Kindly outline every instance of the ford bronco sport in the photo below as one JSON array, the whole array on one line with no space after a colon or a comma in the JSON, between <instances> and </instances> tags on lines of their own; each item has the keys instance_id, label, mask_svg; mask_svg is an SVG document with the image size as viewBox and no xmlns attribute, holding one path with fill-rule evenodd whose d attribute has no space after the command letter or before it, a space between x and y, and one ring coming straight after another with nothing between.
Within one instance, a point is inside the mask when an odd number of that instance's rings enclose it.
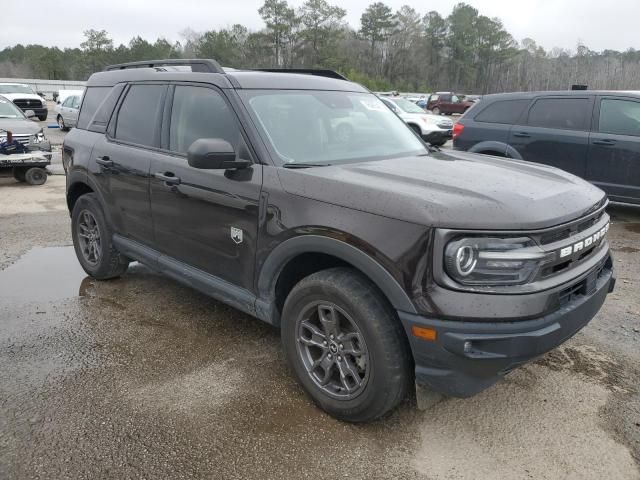
<instances>
[{"instance_id":1,"label":"ford bronco sport","mask_svg":"<svg viewBox=\"0 0 640 480\"><path fill-rule=\"evenodd\" d=\"M83 269L97 280L119 277L134 260L280 328L285 356L299 382L320 407L338 418L353 422L373 420L398 405L414 382L444 394L466 398L486 388L513 369L555 347L584 327L599 309L615 283L606 235L609 223L603 191L556 168L462 152L433 152L407 125L368 90L331 72L277 72L224 70L213 60L166 60L113 66L90 77L76 127L66 136L63 153L67 167L67 201L71 216L74 247ZM359 118L348 135L337 135L332 126L351 114Z\"/></svg>"}]
</instances>

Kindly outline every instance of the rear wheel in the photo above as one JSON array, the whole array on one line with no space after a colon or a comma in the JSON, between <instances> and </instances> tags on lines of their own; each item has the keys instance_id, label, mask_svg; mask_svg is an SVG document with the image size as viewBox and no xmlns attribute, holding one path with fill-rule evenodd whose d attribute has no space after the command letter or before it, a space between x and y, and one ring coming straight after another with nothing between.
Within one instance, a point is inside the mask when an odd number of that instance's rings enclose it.
<instances>
[{"instance_id":1,"label":"rear wheel","mask_svg":"<svg viewBox=\"0 0 640 480\"><path fill-rule=\"evenodd\" d=\"M89 193L80 197L74 206L72 216L72 235L74 247L80 264L87 273L96 279L103 280L118 277L128 269L129 259L119 253L113 244L112 239L113 232L107 222L99 202L94 193Z\"/></svg>"},{"instance_id":2,"label":"rear wheel","mask_svg":"<svg viewBox=\"0 0 640 480\"><path fill-rule=\"evenodd\" d=\"M440 115L441 113L440 109L437 107L436 107L432 109L432 113L435 115Z\"/></svg>"},{"instance_id":3,"label":"rear wheel","mask_svg":"<svg viewBox=\"0 0 640 480\"><path fill-rule=\"evenodd\" d=\"M38 167L33 167L26 170L25 175L25 180L28 184L33 185L41 185L45 183L47 179L47 173L45 169Z\"/></svg>"},{"instance_id":4,"label":"rear wheel","mask_svg":"<svg viewBox=\"0 0 640 480\"><path fill-rule=\"evenodd\" d=\"M58 125L60 130L63 131L67 130L66 129L66 125L65 125L63 117L60 115L58 115L57 120Z\"/></svg>"},{"instance_id":5,"label":"rear wheel","mask_svg":"<svg viewBox=\"0 0 640 480\"><path fill-rule=\"evenodd\" d=\"M298 380L318 406L336 418L352 422L363 422L378 418L396 406L406 396L411 380L411 363L408 344L400 323L392 310L380 293L367 279L352 269L340 267L317 272L301 280L293 289L287 298L283 309L281 334L285 353L288 362Z\"/></svg>"},{"instance_id":6,"label":"rear wheel","mask_svg":"<svg viewBox=\"0 0 640 480\"><path fill-rule=\"evenodd\" d=\"M12 172L13 175L15 179L19 182L25 182L26 180L25 175L27 170L23 167L13 167Z\"/></svg>"}]
</instances>

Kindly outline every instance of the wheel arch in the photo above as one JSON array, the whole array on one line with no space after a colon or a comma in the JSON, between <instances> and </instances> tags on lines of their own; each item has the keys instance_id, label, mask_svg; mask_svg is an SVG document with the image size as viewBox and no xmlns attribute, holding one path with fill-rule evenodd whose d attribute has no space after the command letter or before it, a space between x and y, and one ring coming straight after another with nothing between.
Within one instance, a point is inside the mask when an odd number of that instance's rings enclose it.
<instances>
[{"instance_id":1,"label":"wheel arch","mask_svg":"<svg viewBox=\"0 0 640 480\"><path fill-rule=\"evenodd\" d=\"M281 308L286 296L295 283L311 273L336 266L348 266L358 271L376 286L394 309L417 313L412 301L395 278L377 261L361 250L345 242L329 237L314 235L305 235L286 240L271 252L260 270L257 281L257 294L256 311L258 316L275 325L279 325Z\"/></svg>"},{"instance_id":2,"label":"wheel arch","mask_svg":"<svg viewBox=\"0 0 640 480\"><path fill-rule=\"evenodd\" d=\"M498 141L484 141L476 144L471 147L468 151L472 153L482 153L495 152L507 157L522 160L521 155L517 151L517 150L510 145L506 143Z\"/></svg>"}]
</instances>

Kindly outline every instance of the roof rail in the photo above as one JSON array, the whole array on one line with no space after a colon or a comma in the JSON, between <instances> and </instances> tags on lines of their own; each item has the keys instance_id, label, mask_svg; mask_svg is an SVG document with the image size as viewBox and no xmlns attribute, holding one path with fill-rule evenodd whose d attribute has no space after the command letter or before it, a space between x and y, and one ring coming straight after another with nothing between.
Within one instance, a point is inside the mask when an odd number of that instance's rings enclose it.
<instances>
[{"instance_id":1,"label":"roof rail","mask_svg":"<svg viewBox=\"0 0 640 480\"><path fill-rule=\"evenodd\" d=\"M152 68L166 66L191 66L193 72L218 73L225 73L221 66L216 61L209 59L165 59L163 60L151 60L131 62L107 66L105 69L107 71L120 70L136 68Z\"/></svg>"},{"instance_id":2,"label":"roof rail","mask_svg":"<svg viewBox=\"0 0 640 480\"><path fill-rule=\"evenodd\" d=\"M348 80L347 78L335 71L327 69L309 69L287 68L264 68L251 70L258 71L278 73L286 73L305 74L325 77L337 79L342 80Z\"/></svg>"}]
</instances>

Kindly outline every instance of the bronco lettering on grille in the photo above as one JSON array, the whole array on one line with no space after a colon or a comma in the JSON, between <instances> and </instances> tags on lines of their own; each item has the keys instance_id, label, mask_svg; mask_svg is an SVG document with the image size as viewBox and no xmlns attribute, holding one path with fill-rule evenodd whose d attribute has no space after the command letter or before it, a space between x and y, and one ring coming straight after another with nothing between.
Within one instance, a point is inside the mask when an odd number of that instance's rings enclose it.
<instances>
[{"instance_id":1,"label":"bronco lettering on grille","mask_svg":"<svg viewBox=\"0 0 640 480\"><path fill-rule=\"evenodd\" d=\"M607 225L600 230L594 234L572 245L565 247L561 249L559 254L560 258L566 257L581 250L588 248L593 245L597 244L600 240L604 238L606 234L609 229L609 222Z\"/></svg>"}]
</instances>

